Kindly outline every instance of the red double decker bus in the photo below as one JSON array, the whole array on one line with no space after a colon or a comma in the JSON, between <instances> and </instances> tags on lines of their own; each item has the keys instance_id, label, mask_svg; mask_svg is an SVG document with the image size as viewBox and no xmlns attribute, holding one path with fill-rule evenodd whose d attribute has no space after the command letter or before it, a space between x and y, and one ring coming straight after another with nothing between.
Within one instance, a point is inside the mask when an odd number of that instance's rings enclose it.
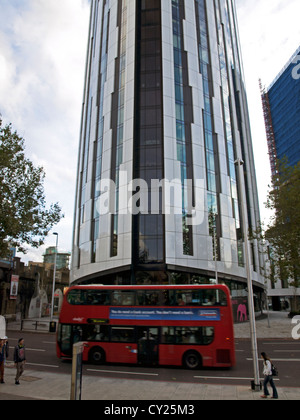
<instances>
[{"instance_id":1,"label":"red double decker bus","mask_svg":"<svg viewBox=\"0 0 300 420\"><path fill-rule=\"evenodd\" d=\"M87 343L83 356L84 360L95 364L116 363L151 365L164 365L183 366L190 369L197 369L201 367L231 367L235 365L235 353L232 306L229 290L226 286L219 285L195 286L190 285L180 286L75 286L70 288L65 296L60 316L57 340L57 354L59 358L71 358L73 344L80 341Z\"/></svg>"}]
</instances>

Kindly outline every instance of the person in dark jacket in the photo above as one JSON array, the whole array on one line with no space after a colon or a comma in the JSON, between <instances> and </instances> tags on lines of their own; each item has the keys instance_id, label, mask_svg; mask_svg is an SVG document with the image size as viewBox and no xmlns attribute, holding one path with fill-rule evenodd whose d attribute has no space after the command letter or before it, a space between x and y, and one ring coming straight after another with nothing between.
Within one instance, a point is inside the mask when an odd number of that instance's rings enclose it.
<instances>
[{"instance_id":1,"label":"person in dark jacket","mask_svg":"<svg viewBox=\"0 0 300 420\"><path fill-rule=\"evenodd\" d=\"M21 385L20 384L19 380L24 371L24 367L26 362L26 358L24 340L22 337L18 342L18 344L15 348L14 357L15 366L17 370L15 381L16 386L17 385Z\"/></svg>"},{"instance_id":2,"label":"person in dark jacket","mask_svg":"<svg viewBox=\"0 0 300 420\"><path fill-rule=\"evenodd\" d=\"M5 362L8 359L9 355L9 348L8 337L6 336L2 339L4 340L5 354Z\"/></svg>"}]
</instances>

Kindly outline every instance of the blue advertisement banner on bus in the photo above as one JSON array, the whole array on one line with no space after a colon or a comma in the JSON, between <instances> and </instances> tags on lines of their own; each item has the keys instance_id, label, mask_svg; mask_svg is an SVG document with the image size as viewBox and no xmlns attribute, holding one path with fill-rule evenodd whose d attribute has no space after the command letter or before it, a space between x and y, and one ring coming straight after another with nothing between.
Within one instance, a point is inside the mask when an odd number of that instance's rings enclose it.
<instances>
[{"instance_id":1,"label":"blue advertisement banner on bus","mask_svg":"<svg viewBox=\"0 0 300 420\"><path fill-rule=\"evenodd\" d=\"M191 308L187 309L181 308L172 309L152 308L141 308L137 309L131 308L120 308L118 307L110 309L110 320L142 320L149 321L147 320L160 321L221 321L220 311L218 308L214 309L201 309Z\"/></svg>"}]
</instances>

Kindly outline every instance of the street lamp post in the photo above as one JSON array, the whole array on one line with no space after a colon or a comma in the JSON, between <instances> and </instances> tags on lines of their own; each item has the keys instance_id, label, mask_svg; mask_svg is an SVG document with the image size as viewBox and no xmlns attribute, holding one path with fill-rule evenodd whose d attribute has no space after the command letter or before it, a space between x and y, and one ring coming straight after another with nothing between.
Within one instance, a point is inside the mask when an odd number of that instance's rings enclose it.
<instances>
[{"instance_id":1,"label":"street lamp post","mask_svg":"<svg viewBox=\"0 0 300 420\"><path fill-rule=\"evenodd\" d=\"M55 251L54 264L53 277L52 296L51 311L50 322L54 321L53 320L54 308L54 299L55 289L56 271L57 261L58 243L58 232L57 234L56 232L52 234L56 236L56 244Z\"/></svg>"},{"instance_id":2,"label":"street lamp post","mask_svg":"<svg viewBox=\"0 0 300 420\"><path fill-rule=\"evenodd\" d=\"M216 284L219 284L218 267L218 247L217 228L217 215L218 214L214 213L214 250L215 268L215 272Z\"/></svg>"},{"instance_id":3,"label":"street lamp post","mask_svg":"<svg viewBox=\"0 0 300 420\"><path fill-rule=\"evenodd\" d=\"M245 206L246 198L245 191L245 187L243 181L242 182L244 176L243 169L244 162L240 158L235 161L235 165L238 167L239 175L240 196L242 215L242 219L244 235L245 249L246 270L247 274L248 300L249 311L250 325L251 336L252 352L253 359L254 377L254 391L260 391L260 377L259 372L258 351L257 340L256 325L254 303L253 285L252 282L251 270L250 249L248 235L248 231L249 229L247 221L247 215Z\"/></svg>"}]
</instances>

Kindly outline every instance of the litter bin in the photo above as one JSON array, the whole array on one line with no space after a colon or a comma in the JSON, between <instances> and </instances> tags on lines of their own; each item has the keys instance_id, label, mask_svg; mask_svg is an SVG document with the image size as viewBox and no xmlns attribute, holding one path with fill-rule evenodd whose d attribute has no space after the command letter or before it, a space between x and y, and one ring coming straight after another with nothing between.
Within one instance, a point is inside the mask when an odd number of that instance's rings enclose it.
<instances>
[{"instance_id":1,"label":"litter bin","mask_svg":"<svg viewBox=\"0 0 300 420\"><path fill-rule=\"evenodd\" d=\"M56 327L57 323L53 321L51 323L50 321L49 332L52 333L56 333Z\"/></svg>"}]
</instances>

